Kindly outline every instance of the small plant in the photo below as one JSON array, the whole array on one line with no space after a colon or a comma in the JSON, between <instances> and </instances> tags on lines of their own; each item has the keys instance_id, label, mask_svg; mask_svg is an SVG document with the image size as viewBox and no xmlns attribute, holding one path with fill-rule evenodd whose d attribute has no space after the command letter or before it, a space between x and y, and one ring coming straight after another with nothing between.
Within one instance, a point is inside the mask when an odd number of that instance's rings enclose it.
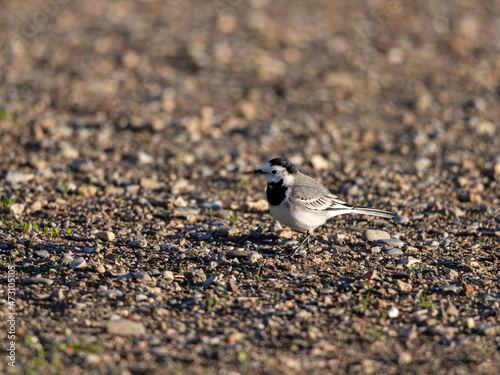
<instances>
[{"instance_id":1,"label":"small plant","mask_svg":"<svg viewBox=\"0 0 500 375\"><path fill-rule=\"evenodd\" d=\"M72 175L71 170L68 166L67 171L67 179L62 179L61 184L62 182L63 190L63 196L65 197L67 196L69 192L72 179Z\"/></svg>"},{"instance_id":2,"label":"small plant","mask_svg":"<svg viewBox=\"0 0 500 375\"><path fill-rule=\"evenodd\" d=\"M55 227L57 228L51 228L50 231L50 236L53 237L57 237L59 234L59 228Z\"/></svg>"},{"instance_id":3,"label":"small plant","mask_svg":"<svg viewBox=\"0 0 500 375\"><path fill-rule=\"evenodd\" d=\"M45 235L49 234L49 228L46 226L44 226L43 232Z\"/></svg>"},{"instance_id":4,"label":"small plant","mask_svg":"<svg viewBox=\"0 0 500 375\"><path fill-rule=\"evenodd\" d=\"M258 291L260 291L261 287L262 275L262 261L259 261L258 264L257 279L258 277L257 290Z\"/></svg>"},{"instance_id":5,"label":"small plant","mask_svg":"<svg viewBox=\"0 0 500 375\"><path fill-rule=\"evenodd\" d=\"M250 278L251 276L251 274L246 268L242 263L242 265L246 278Z\"/></svg>"},{"instance_id":6,"label":"small plant","mask_svg":"<svg viewBox=\"0 0 500 375\"><path fill-rule=\"evenodd\" d=\"M6 210L9 205L14 204L17 200L19 196L19 195L10 196L6 194L4 194L1 199L4 211L5 210Z\"/></svg>"},{"instance_id":7,"label":"small plant","mask_svg":"<svg viewBox=\"0 0 500 375\"><path fill-rule=\"evenodd\" d=\"M340 329L336 329L335 332L336 337L340 340L344 339L343 338L343 333Z\"/></svg>"},{"instance_id":8,"label":"small plant","mask_svg":"<svg viewBox=\"0 0 500 375\"><path fill-rule=\"evenodd\" d=\"M369 307L370 303L370 293L371 295L370 291L368 291L365 298L364 299L360 306L364 309L367 309L365 308Z\"/></svg>"},{"instance_id":9,"label":"small plant","mask_svg":"<svg viewBox=\"0 0 500 375\"><path fill-rule=\"evenodd\" d=\"M390 341L390 337L378 331L377 332L377 328L374 323L373 323L371 327L366 330L366 334L367 333L372 336L377 340L384 339L387 341Z\"/></svg>"},{"instance_id":10,"label":"small plant","mask_svg":"<svg viewBox=\"0 0 500 375\"><path fill-rule=\"evenodd\" d=\"M247 353L242 352L238 352L237 356L238 360L241 364L243 367L243 372L244 374L248 374L250 370L251 366L250 360L246 354Z\"/></svg>"},{"instance_id":11,"label":"small plant","mask_svg":"<svg viewBox=\"0 0 500 375\"><path fill-rule=\"evenodd\" d=\"M367 309L370 305L371 303L370 298L370 294L372 294L368 291L364 299L360 301L360 303L354 307L354 311L357 313L361 313L362 311Z\"/></svg>"},{"instance_id":12,"label":"small plant","mask_svg":"<svg viewBox=\"0 0 500 375\"><path fill-rule=\"evenodd\" d=\"M218 305L220 301L218 297L216 296L210 296L212 297L208 297L203 300L202 301L202 305L207 307L207 309L211 309Z\"/></svg>"},{"instance_id":13,"label":"small plant","mask_svg":"<svg viewBox=\"0 0 500 375\"><path fill-rule=\"evenodd\" d=\"M234 210L229 218L229 220L233 226L235 225L240 218L240 216L236 214L236 213Z\"/></svg>"},{"instance_id":14,"label":"small plant","mask_svg":"<svg viewBox=\"0 0 500 375\"><path fill-rule=\"evenodd\" d=\"M36 222L30 223L23 223L25 222L21 223L21 228L22 226L23 231L28 232L34 231L38 230L38 227Z\"/></svg>"},{"instance_id":15,"label":"small plant","mask_svg":"<svg viewBox=\"0 0 500 375\"><path fill-rule=\"evenodd\" d=\"M50 268L49 271L49 275L51 276L58 273L58 271L54 268Z\"/></svg>"},{"instance_id":16,"label":"small plant","mask_svg":"<svg viewBox=\"0 0 500 375\"><path fill-rule=\"evenodd\" d=\"M422 307L427 309L436 310L437 308L437 306L433 304L433 303L426 299L426 298L422 293L420 296L420 301L422 305Z\"/></svg>"},{"instance_id":17,"label":"small plant","mask_svg":"<svg viewBox=\"0 0 500 375\"><path fill-rule=\"evenodd\" d=\"M12 230L16 230L18 227L18 226L14 221L8 220L4 218L1 218L2 222L10 229Z\"/></svg>"},{"instance_id":18,"label":"small plant","mask_svg":"<svg viewBox=\"0 0 500 375\"><path fill-rule=\"evenodd\" d=\"M210 208L209 211L209 215L210 221L213 221L215 216L215 214L214 210Z\"/></svg>"},{"instance_id":19,"label":"small plant","mask_svg":"<svg viewBox=\"0 0 500 375\"><path fill-rule=\"evenodd\" d=\"M71 236L73 234L73 230L70 228L66 228L67 234Z\"/></svg>"},{"instance_id":20,"label":"small plant","mask_svg":"<svg viewBox=\"0 0 500 375\"><path fill-rule=\"evenodd\" d=\"M17 125L19 123L17 119L11 113L4 109L0 109L0 120L3 120L8 122L12 122L12 123Z\"/></svg>"},{"instance_id":21,"label":"small plant","mask_svg":"<svg viewBox=\"0 0 500 375\"><path fill-rule=\"evenodd\" d=\"M384 309L382 314L381 319L384 320L388 319L388 313L387 309Z\"/></svg>"},{"instance_id":22,"label":"small plant","mask_svg":"<svg viewBox=\"0 0 500 375\"><path fill-rule=\"evenodd\" d=\"M185 262L185 260L184 260L180 262L179 266L179 270L180 272L183 268L183 266Z\"/></svg>"}]
</instances>

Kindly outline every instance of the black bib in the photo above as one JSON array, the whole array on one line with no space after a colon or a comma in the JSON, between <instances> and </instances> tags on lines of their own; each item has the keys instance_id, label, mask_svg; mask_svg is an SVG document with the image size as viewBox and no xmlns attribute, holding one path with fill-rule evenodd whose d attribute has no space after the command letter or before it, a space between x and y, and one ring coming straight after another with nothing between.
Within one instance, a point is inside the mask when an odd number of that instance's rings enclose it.
<instances>
[{"instance_id":1,"label":"black bib","mask_svg":"<svg viewBox=\"0 0 500 375\"><path fill-rule=\"evenodd\" d=\"M280 180L280 181L276 183L272 182L273 183L268 183L266 193L267 199L270 205L274 206L278 206L282 203L286 196L287 187L283 186L283 180Z\"/></svg>"}]
</instances>

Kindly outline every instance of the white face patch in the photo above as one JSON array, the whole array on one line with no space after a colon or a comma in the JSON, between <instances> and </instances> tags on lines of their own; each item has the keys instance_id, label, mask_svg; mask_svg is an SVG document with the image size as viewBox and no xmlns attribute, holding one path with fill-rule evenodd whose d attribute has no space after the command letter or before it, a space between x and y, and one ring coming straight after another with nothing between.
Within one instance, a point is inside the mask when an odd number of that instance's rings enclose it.
<instances>
[{"instance_id":1,"label":"white face patch","mask_svg":"<svg viewBox=\"0 0 500 375\"><path fill-rule=\"evenodd\" d=\"M272 165L268 162L261 168L267 183L277 183L281 180L283 180L284 185L290 185L293 181L293 176L287 172L285 167L278 165Z\"/></svg>"}]
</instances>

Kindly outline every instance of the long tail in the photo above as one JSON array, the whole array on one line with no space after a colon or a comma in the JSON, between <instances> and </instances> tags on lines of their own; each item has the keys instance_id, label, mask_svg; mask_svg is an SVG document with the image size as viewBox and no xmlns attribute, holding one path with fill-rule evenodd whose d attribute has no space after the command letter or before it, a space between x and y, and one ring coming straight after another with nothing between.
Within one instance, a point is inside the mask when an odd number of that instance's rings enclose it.
<instances>
[{"instance_id":1,"label":"long tail","mask_svg":"<svg viewBox=\"0 0 500 375\"><path fill-rule=\"evenodd\" d=\"M361 214L366 215L382 217L386 218L391 219L395 216L394 214L388 211L381 210L368 208L360 207L353 207L350 212L351 213Z\"/></svg>"}]
</instances>

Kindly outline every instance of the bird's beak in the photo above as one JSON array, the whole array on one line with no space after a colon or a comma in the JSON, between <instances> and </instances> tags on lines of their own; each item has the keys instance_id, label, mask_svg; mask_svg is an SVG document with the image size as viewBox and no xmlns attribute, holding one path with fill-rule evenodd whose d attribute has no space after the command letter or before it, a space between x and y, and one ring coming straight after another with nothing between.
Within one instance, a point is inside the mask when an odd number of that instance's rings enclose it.
<instances>
[{"instance_id":1,"label":"bird's beak","mask_svg":"<svg viewBox=\"0 0 500 375\"><path fill-rule=\"evenodd\" d=\"M247 173L250 174L264 174L264 172L260 169L256 169L258 170L253 170Z\"/></svg>"}]
</instances>

